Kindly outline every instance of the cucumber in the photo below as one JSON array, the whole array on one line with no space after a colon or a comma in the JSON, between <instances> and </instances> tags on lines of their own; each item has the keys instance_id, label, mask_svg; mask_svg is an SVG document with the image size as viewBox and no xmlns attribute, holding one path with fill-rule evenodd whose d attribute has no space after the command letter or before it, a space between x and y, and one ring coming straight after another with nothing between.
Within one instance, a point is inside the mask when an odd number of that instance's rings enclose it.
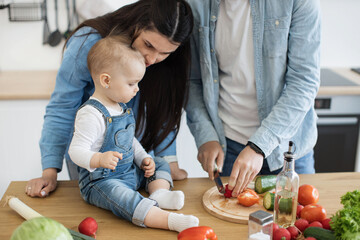
<instances>
[{"instance_id":1,"label":"cucumber","mask_svg":"<svg viewBox=\"0 0 360 240\"><path fill-rule=\"evenodd\" d=\"M274 210L275 194L270 192L266 192L263 198L263 205L265 209L270 211ZM279 207L280 212L289 214L292 210L292 200L290 199L283 199L285 198L281 199L280 198Z\"/></svg>"},{"instance_id":2,"label":"cucumber","mask_svg":"<svg viewBox=\"0 0 360 240\"><path fill-rule=\"evenodd\" d=\"M329 230L318 227L307 227L303 233L306 238L309 237L313 237L317 239L318 240L336 240L334 232Z\"/></svg>"},{"instance_id":3,"label":"cucumber","mask_svg":"<svg viewBox=\"0 0 360 240\"><path fill-rule=\"evenodd\" d=\"M260 194L268 191L275 188L276 186L276 180L277 176L275 175L266 175L264 176L257 176L255 180L255 191Z\"/></svg>"},{"instance_id":4,"label":"cucumber","mask_svg":"<svg viewBox=\"0 0 360 240\"><path fill-rule=\"evenodd\" d=\"M275 194L270 192L266 192L263 198L263 205L266 210L268 210L272 211L274 208Z\"/></svg>"}]
</instances>

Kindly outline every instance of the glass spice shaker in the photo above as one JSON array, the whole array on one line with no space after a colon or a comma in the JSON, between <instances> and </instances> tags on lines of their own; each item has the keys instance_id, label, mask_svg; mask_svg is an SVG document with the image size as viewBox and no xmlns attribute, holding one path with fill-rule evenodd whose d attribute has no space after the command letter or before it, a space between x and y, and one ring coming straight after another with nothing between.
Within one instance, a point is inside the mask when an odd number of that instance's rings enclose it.
<instances>
[{"instance_id":1,"label":"glass spice shaker","mask_svg":"<svg viewBox=\"0 0 360 240\"><path fill-rule=\"evenodd\" d=\"M255 212L254 212L249 215L248 228L248 240L268 240L272 239L272 231L273 215L265 211L259 210Z\"/></svg>"}]
</instances>

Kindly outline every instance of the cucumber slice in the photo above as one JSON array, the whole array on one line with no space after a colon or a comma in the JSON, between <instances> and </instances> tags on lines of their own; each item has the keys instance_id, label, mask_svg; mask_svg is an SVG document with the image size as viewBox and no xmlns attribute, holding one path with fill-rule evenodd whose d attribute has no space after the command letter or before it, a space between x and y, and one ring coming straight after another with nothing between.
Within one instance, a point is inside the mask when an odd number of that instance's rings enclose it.
<instances>
[{"instance_id":1,"label":"cucumber slice","mask_svg":"<svg viewBox=\"0 0 360 240\"><path fill-rule=\"evenodd\" d=\"M266 192L263 198L263 205L265 209L270 211L274 210L275 194L270 192ZM289 214L292 210L292 199L283 199L285 198L281 199L280 198L279 207L280 212Z\"/></svg>"},{"instance_id":2,"label":"cucumber slice","mask_svg":"<svg viewBox=\"0 0 360 240\"><path fill-rule=\"evenodd\" d=\"M266 192L263 198L263 205L266 210L268 210L272 211L274 208L275 194L270 192Z\"/></svg>"},{"instance_id":3,"label":"cucumber slice","mask_svg":"<svg viewBox=\"0 0 360 240\"><path fill-rule=\"evenodd\" d=\"M275 175L266 175L264 176L257 176L255 180L255 191L260 194L268 191L275 188L276 184L276 180L277 176Z\"/></svg>"}]
</instances>

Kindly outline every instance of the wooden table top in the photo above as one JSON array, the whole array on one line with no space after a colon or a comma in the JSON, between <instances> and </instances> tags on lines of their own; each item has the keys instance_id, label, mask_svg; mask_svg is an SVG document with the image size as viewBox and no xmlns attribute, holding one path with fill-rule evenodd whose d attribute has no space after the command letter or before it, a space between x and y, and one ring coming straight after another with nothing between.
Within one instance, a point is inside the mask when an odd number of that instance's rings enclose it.
<instances>
[{"instance_id":1,"label":"wooden table top","mask_svg":"<svg viewBox=\"0 0 360 240\"><path fill-rule=\"evenodd\" d=\"M153 239L162 240L177 239L177 233L171 231L138 227L129 222L118 218L109 211L92 206L83 201L80 195L78 185L76 181L59 181L57 190L48 197L44 199L28 197L24 192L26 181L19 182L11 182L0 203L0 239L9 239L14 229L24 221L17 213L10 209L7 205L4 208L6 196L12 195L17 197L36 211L45 216L55 219L67 227L76 230L79 223L86 217L90 216L96 219L99 226L97 234L97 239L103 240L114 239L129 239L133 240L142 239ZM181 181L176 181L174 190L183 190L185 194L185 204L184 208L176 212L187 214L192 214L196 216L200 219L200 225L206 225L212 227L220 239L232 240L233 239L247 239L248 229L248 225L232 223L222 220L212 216L206 212L202 205L202 196L208 189L214 186L213 182L206 178L191 178ZM353 172L351 173L324 173L318 174L300 175L300 184L312 184L319 190L320 196L319 204L326 208L328 217L343 207L340 203L340 197L348 191L352 191L356 189L360 189L360 173ZM224 178L222 181L227 182L229 178Z\"/></svg>"}]
</instances>

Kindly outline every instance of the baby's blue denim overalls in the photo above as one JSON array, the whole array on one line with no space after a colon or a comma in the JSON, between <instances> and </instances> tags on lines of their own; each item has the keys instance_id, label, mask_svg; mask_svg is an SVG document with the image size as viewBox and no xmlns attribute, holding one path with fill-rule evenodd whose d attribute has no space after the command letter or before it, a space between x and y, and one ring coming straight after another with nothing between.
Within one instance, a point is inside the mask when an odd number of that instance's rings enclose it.
<instances>
[{"instance_id":1,"label":"baby's blue denim overalls","mask_svg":"<svg viewBox=\"0 0 360 240\"><path fill-rule=\"evenodd\" d=\"M82 107L88 104L94 107L101 112L106 123L106 130L103 145L98 152L117 151L123 154L123 158L119 160L115 170L103 168L97 168L93 173L87 170L79 167L79 183L81 194L85 201L96 206L112 211L115 215L132 222L136 225L144 227L144 219L151 207L157 206L157 201L144 197L137 191L141 186L147 188L147 178L144 177L144 171L139 168L134 162L134 151L132 147L135 129L135 120L131 108L127 108L125 104L119 103L123 110L123 114L116 116L111 116L105 107L101 103L94 99L90 99L82 105ZM165 179L173 186L168 163L160 158L155 158L156 170L156 179Z\"/></svg>"}]
</instances>

